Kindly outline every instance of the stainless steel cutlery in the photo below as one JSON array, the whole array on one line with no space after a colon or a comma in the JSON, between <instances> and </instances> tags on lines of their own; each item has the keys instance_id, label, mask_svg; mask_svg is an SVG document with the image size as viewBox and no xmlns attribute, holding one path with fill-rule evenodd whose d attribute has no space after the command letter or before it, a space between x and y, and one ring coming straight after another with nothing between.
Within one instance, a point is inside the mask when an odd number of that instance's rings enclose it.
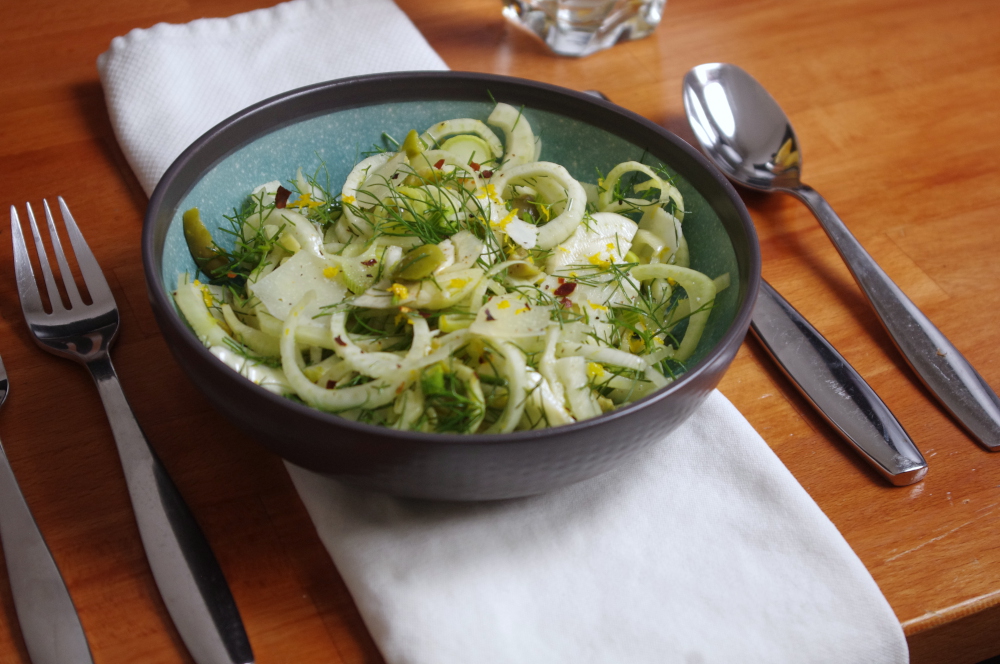
<instances>
[{"instance_id":1,"label":"stainless steel cutlery","mask_svg":"<svg viewBox=\"0 0 1000 664\"><path fill-rule=\"evenodd\" d=\"M0 444L0 535L14 603L23 638L33 664L93 664L93 660L77 613L62 576L22 494L4 450ZM6 401L9 385L5 366L0 359L0 406Z\"/></svg>"},{"instance_id":2,"label":"stainless steel cutlery","mask_svg":"<svg viewBox=\"0 0 1000 664\"><path fill-rule=\"evenodd\" d=\"M893 414L862 377L811 324L766 282L761 287L750 328L773 359L817 410L862 456L868 463L893 484L899 486L910 485L922 479L927 473L927 462Z\"/></svg>"},{"instance_id":3,"label":"stainless steel cutlery","mask_svg":"<svg viewBox=\"0 0 1000 664\"><path fill-rule=\"evenodd\" d=\"M888 276L862 246L823 198L813 189L801 181L802 160L798 141L788 118L767 91L743 69L731 64L711 63L696 66L684 77L683 98L689 122L701 147L714 164L734 182L755 190L789 194L806 203L830 238L875 310L879 318L903 356L930 391L964 428L989 450L1000 450L1000 399L965 358Z\"/></svg>"},{"instance_id":4,"label":"stainless steel cutlery","mask_svg":"<svg viewBox=\"0 0 1000 664\"><path fill-rule=\"evenodd\" d=\"M58 203L65 228L91 303L85 303L76 284L47 201L43 203L51 245L69 304L63 302L31 205L27 205L27 215L50 308L45 310L16 208L10 207L16 278L22 309L33 338L42 349L84 365L93 377L106 410L122 464L131 501L150 568L167 609L193 659L200 664L248 664L254 659L236 604L211 548L178 490L144 436L123 393L108 352L119 328L119 311L106 279L61 196Z\"/></svg>"}]
</instances>

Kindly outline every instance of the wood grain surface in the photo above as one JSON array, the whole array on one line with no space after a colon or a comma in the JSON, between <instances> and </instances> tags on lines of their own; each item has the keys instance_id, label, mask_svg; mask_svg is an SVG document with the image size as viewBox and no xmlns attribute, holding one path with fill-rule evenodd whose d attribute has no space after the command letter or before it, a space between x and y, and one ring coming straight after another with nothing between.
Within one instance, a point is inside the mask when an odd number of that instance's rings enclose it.
<instances>
[{"instance_id":1,"label":"wood grain surface","mask_svg":"<svg viewBox=\"0 0 1000 664\"><path fill-rule=\"evenodd\" d=\"M397 0L452 69L508 74L583 89L599 89L618 103L692 140L683 113L679 84L687 69L702 62L738 63L761 81L788 112L802 143L805 180L823 194L874 257L997 390L1000 385L1000 6L993 0L824 0L671 0L656 35L581 60L559 58L502 19L499 0ZM69 201L110 281L124 318L113 360L139 420L204 528L232 587L259 662L304 664L314 662L377 663L382 661L339 575L322 546L279 460L220 420L170 357L148 306L138 252L146 201L113 137L94 61L113 38L136 27L228 15L272 4L271 0L39 0L17 3L3 1L0 50L0 204L18 204L60 194ZM971 663L1000 653L1000 457L976 445L938 406L904 363L831 244L805 207L791 198L744 193L760 235L765 277L831 341L884 399L930 461L927 479L912 487L892 488L860 461L781 376L756 342L748 339L720 386L841 531L877 581L906 631L913 663ZM166 614L145 561L113 442L96 391L83 370L35 348L21 319L5 227L0 237L0 352L10 374L11 394L0 414L0 435L34 514L67 581L98 663L191 663ZM0 662L28 664L5 574L0 574Z\"/></svg>"}]
</instances>

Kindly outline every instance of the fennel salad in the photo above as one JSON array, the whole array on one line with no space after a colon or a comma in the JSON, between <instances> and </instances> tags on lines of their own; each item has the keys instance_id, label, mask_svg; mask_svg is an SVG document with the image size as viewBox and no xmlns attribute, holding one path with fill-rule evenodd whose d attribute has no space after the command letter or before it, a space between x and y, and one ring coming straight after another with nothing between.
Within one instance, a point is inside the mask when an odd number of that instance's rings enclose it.
<instances>
[{"instance_id":1,"label":"fennel salad","mask_svg":"<svg viewBox=\"0 0 1000 664\"><path fill-rule=\"evenodd\" d=\"M181 274L173 297L181 315L214 356L261 387L342 417L398 429L447 433L499 433L561 425L591 418L664 387L681 374L699 342L718 291L729 285L728 273L713 278L691 268L683 230L684 200L664 170L635 161L622 162L590 183L577 180L561 165L543 160L541 142L520 109L498 102L486 119L462 118L441 121L357 162L336 192L316 173L260 184L219 230L228 239L216 241L194 207L183 213L184 233L199 275Z\"/></svg>"}]
</instances>

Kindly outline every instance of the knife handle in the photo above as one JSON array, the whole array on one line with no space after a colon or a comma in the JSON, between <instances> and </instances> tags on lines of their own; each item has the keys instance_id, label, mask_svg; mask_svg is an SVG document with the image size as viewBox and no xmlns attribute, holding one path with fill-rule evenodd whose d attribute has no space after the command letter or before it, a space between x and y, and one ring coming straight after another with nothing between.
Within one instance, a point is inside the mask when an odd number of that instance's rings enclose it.
<instances>
[{"instance_id":1,"label":"knife handle","mask_svg":"<svg viewBox=\"0 0 1000 664\"><path fill-rule=\"evenodd\" d=\"M2 447L0 447L0 532L12 594L22 634L32 662L36 664L94 664L78 615L60 572L20 490Z\"/></svg>"},{"instance_id":2,"label":"knife handle","mask_svg":"<svg viewBox=\"0 0 1000 664\"><path fill-rule=\"evenodd\" d=\"M888 408L858 373L815 328L766 282L762 282L751 325L752 331L779 366L817 410L874 468L896 486L910 485L921 480L927 472L927 463L908 435Z\"/></svg>"}]
</instances>

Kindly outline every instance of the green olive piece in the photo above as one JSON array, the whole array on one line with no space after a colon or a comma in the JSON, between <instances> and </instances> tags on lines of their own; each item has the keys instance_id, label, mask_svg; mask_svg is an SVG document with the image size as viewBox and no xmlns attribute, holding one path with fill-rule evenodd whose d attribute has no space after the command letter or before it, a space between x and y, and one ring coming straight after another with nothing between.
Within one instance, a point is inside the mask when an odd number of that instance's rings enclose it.
<instances>
[{"instance_id":1,"label":"green olive piece","mask_svg":"<svg viewBox=\"0 0 1000 664\"><path fill-rule=\"evenodd\" d=\"M433 396L442 394L446 392L445 385L445 381L446 365L442 362L438 362L424 370L421 376L421 388L425 396Z\"/></svg>"},{"instance_id":2,"label":"green olive piece","mask_svg":"<svg viewBox=\"0 0 1000 664\"><path fill-rule=\"evenodd\" d=\"M526 214L530 218L531 222L538 224L541 214L534 198L530 196L521 196L510 201L511 205L513 211L525 214L519 214L523 219Z\"/></svg>"},{"instance_id":3,"label":"green olive piece","mask_svg":"<svg viewBox=\"0 0 1000 664\"><path fill-rule=\"evenodd\" d=\"M214 272L227 266L228 262L217 248L210 233L200 218L200 212L198 208L191 208L182 214L184 233L190 253L201 270L210 277L215 277Z\"/></svg>"},{"instance_id":4,"label":"green olive piece","mask_svg":"<svg viewBox=\"0 0 1000 664\"><path fill-rule=\"evenodd\" d=\"M445 256L441 249L435 244L425 244L411 250L402 257L394 274L396 278L404 280L417 281L428 277L441 265L445 262Z\"/></svg>"},{"instance_id":5,"label":"green olive piece","mask_svg":"<svg viewBox=\"0 0 1000 664\"><path fill-rule=\"evenodd\" d=\"M411 129L405 138L402 145L403 150L406 154L407 158L412 161L424 151L424 147L416 130Z\"/></svg>"}]
</instances>

